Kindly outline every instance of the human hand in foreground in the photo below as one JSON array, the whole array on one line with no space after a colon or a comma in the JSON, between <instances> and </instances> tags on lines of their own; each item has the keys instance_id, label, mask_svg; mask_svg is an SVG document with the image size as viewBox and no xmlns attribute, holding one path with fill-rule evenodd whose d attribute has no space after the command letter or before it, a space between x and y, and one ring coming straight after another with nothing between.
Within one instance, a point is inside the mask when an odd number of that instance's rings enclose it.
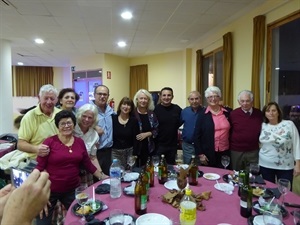
<instances>
[{"instance_id":1,"label":"human hand in foreground","mask_svg":"<svg viewBox=\"0 0 300 225\"><path fill-rule=\"evenodd\" d=\"M10 195L4 208L3 219L2 217L1 225L20 225L18 224L26 225L30 225L32 221L39 213L47 203L50 195L50 185L51 183L48 178L49 174L45 172L41 172L35 169L29 176L26 180L20 187L15 189Z\"/></svg>"},{"instance_id":2,"label":"human hand in foreground","mask_svg":"<svg viewBox=\"0 0 300 225\"><path fill-rule=\"evenodd\" d=\"M0 190L0 221L1 221L3 214L4 208L9 197L13 189L14 189L12 185L10 184L7 185Z\"/></svg>"}]
</instances>

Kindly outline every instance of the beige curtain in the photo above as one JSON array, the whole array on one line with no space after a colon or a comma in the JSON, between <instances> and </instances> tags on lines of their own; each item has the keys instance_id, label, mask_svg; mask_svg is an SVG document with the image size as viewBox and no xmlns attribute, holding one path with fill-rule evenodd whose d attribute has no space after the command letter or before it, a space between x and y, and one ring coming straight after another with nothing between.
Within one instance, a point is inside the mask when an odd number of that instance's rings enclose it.
<instances>
[{"instance_id":1,"label":"beige curtain","mask_svg":"<svg viewBox=\"0 0 300 225\"><path fill-rule=\"evenodd\" d=\"M230 31L223 36L223 104L230 107L233 107L233 74L232 70L233 66L233 58L232 35Z\"/></svg>"},{"instance_id":2,"label":"beige curtain","mask_svg":"<svg viewBox=\"0 0 300 225\"><path fill-rule=\"evenodd\" d=\"M253 21L253 45L252 66L252 78L251 89L255 97L254 100L254 107L259 108L260 108L260 72L263 65L263 60L265 36L265 16L261 15L256 17L255 17Z\"/></svg>"},{"instance_id":3,"label":"beige curtain","mask_svg":"<svg viewBox=\"0 0 300 225\"><path fill-rule=\"evenodd\" d=\"M53 84L53 68L51 67L39 67L21 66L17 66L16 69L16 81L15 79L16 85L16 96L37 96L39 92L40 87L46 84Z\"/></svg>"},{"instance_id":4,"label":"beige curtain","mask_svg":"<svg viewBox=\"0 0 300 225\"><path fill-rule=\"evenodd\" d=\"M137 91L142 88L148 90L148 65L138 65L136 66L131 66L130 69L130 98L134 99L133 98L134 96Z\"/></svg>"},{"instance_id":5,"label":"beige curtain","mask_svg":"<svg viewBox=\"0 0 300 225\"><path fill-rule=\"evenodd\" d=\"M202 96L204 91L203 88L203 64L202 59L203 55L202 54L202 50L197 50L196 53L196 90L198 90Z\"/></svg>"}]
</instances>

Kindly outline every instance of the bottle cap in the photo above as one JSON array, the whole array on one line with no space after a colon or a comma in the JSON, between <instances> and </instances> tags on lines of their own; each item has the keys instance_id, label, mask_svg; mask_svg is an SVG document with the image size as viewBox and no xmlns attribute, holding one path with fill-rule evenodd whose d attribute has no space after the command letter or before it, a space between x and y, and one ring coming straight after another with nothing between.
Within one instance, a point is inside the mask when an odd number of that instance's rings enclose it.
<instances>
[{"instance_id":1,"label":"bottle cap","mask_svg":"<svg viewBox=\"0 0 300 225\"><path fill-rule=\"evenodd\" d=\"M191 195L192 194L192 190L188 188L185 190L185 194L187 195Z\"/></svg>"}]
</instances>

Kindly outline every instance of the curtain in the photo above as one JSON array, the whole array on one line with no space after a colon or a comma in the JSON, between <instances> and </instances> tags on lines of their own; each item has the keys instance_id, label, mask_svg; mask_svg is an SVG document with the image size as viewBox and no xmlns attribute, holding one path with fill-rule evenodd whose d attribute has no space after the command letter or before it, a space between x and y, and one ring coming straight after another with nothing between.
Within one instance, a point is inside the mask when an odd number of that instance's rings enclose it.
<instances>
[{"instance_id":1,"label":"curtain","mask_svg":"<svg viewBox=\"0 0 300 225\"><path fill-rule=\"evenodd\" d=\"M232 35L230 31L223 36L223 72L224 70L223 79L224 83L223 84L223 104L230 107L233 107L233 74L232 70L233 66L233 60L232 39Z\"/></svg>"},{"instance_id":2,"label":"curtain","mask_svg":"<svg viewBox=\"0 0 300 225\"><path fill-rule=\"evenodd\" d=\"M21 66L17 66L16 69L16 75L15 73L16 79L16 96L38 96L40 87L46 84L52 84L53 86L53 68L51 67L37 67Z\"/></svg>"},{"instance_id":3,"label":"curtain","mask_svg":"<svg viewBox=\"0 0 300 225\"><path fill-rule=\"evenodd\" d=\"M132 100L136 92L140 89L144 89L148 90L148 66L147 64L145 65L141 65L131 66L130 69L130 97Z\"/></svg>"},{"instance_id":4,"label":"curtain","mask_svg":"<svg viewBox=\"0 0 300 225\"><path fill-rule=\"evenodd\" d=\"M198 90L202 96L204 91L203 88L203 68L202 55L203 57L202 52L202 50L197 50L196 53L196 90Z\"/></svg>"},{"instance_id":5,"label":"curtain","mask_svg":"<svg viewBox=\"0 0 300 225\"><path fill-rule=\"evenodd\" d=\"M254 107L259 108L260 108L260 75L263 64L263 60L265 36L265 16L261 15L256 17L255 17L253 21L253 44L252 65L252 78L251 89L255 97L253 103Z\"/></svg>"}]
</instances>

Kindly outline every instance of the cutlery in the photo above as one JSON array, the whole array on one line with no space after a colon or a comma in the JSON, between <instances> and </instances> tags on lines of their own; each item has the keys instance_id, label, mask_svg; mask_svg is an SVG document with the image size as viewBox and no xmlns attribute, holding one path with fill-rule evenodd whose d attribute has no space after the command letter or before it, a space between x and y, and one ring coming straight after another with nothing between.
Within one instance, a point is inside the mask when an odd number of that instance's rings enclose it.
<instances>
[{"instance_id":1,"label":"cutlery","mask_svg":"<svg viewBox=\"0 0 300 225\"><path fill-rule=\"evenodd\" d=\"M284 205L289 207L300 208L300 204L291 203L285 202L284 201Z\"/></svg>"}]
</instances>

